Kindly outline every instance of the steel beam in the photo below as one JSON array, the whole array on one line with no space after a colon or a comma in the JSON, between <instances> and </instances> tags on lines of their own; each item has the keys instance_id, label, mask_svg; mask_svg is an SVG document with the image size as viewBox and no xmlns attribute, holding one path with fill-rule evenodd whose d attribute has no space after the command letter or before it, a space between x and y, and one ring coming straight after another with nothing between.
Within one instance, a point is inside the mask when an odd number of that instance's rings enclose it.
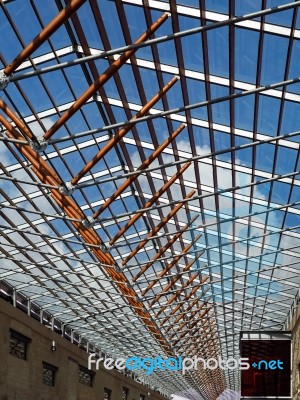
<instances>
[{"instance_id":1,"label":"steel beam","mask_svg":"<svg viewBox=\"0 0 300 400\"><path fill-rule=\"evenodd\" d=\"M186 254L190 249L197 241L201 235L197 235L199 236L187 246L183 249L182 253L176 256L172 262L166 265L164 269L158 274L158 278L160 278L160 279L168 273L172 268L180 259L182 257L186 255ZM142 295L143 296L158 282L156 281L152 281L146 288L143 292ZM195 261L197 261L197 258L194 260L185 267L186 271L187 270L192 266ZM133 277L133 282L137 281L137 277ZM199 275L199 273L197 270L197 275Z\"/></svg>"},{"instance_id":2,"label":"steel beam","mask_svg":"<svg viewBox=\"0 0 300 400\"><path fill-rule=\"evenodd\" d=\"M104 204L100 207L94 215L94 218L98 217L106 208L110 206L110 204L122 194L126 188L132 184L145 169L149 167L154 161L162 152L178 135L185 127L187 125L183 124L176 130L157 148L155 150L136 170L136 174L130 176L126 180L114 193L111 197L106 200ZM118 238L119 234L109 241L111 246Z\"/></svg>"},{"instance_id":3,"label":"steel beam","mask_svg":"<svg viewBox=\"0 0 300 400\"><path fill-rule=\"evenodd\" d=\"M131 50L136 50L140 48L153 45L199 33L218 28L233 25L244 21L253 19L295 8L300 5L300 1L296 1L294 2L263 10L237 17L230 18L225 20L194 28L152 39L150 39L145 42L121 47L98 54L85 57L51 66L40 70L32 71L21 75L17 75L11 78L11 81L15 81L29 77L39 75L60 69L69 67L101 58L105 58Z\"/></svg>"},{"instance_id":4,"label":"steel beam","mask_svg":"<svg viewBox=\"0 0 300 400\"><path fill-rule=\"evenodd\" d=\"M238 150L254 146L261 144L269 143L275 141L287 139L300 135L300 131L296 131L288 134L275 136L276 137L270 137L266 139L256 141L237 146L233 146L229 148L219 150L213 153L208 153L216 155L223 154L231 151ZM112 128L110 127L117 128L125 126L128 122L124 122L115 124L99 128L97 128L71 135L62 137L57 139L51 139L47 142L50 144L55 144L77 139L106 131L108 131ZM202 155L200 156L195 156L189 159L192 160L196 160L200 157L205 157ZM158 169L158 167L154 167L146 170L146 172L151 171ZM173 166L173 162L165 164L167 166ZM183 163L184 161L179 160L174 163ZM117 177L113 177L112 179L117 179Z\"/></svg>"},{"instance_id":5,"label":"steel beam","mask_svg":"<svg viewBox=\"0 0 300 400\"><path fill-rule=\"evenodd\" d=\"M148 202L144 205L143 209L146 209L150 207L159 200L163 193L165 193L182 174L190 167L191 163L192 162L187 162L172 178L161 187L159 191L156 192ZM112 239L109 242L110 245L115 243L115 241L125 233L144 213L144 211L138 210L135 214L127 223L123 228L121 228L117 235ZM93 218L96 218L98 216L98 212L93 215Z\"/></svg>"},{"instance_id":6,"label":"steel beam","mask_svg":"<svg viewBox=\"0 0 300 400\"><path fill-rule=\"evenodd\" d=\"M19 183L28 185L35 186L39 188L54 189L58 189L58 187L56 186L43 184L39 182L30 181L26 181L23 179L17 178L10 176L4 175L0 175L0 179L10 181L18 184ZM20 144L21 141L23 145L24 143L24 142L20 140L16 141Z\"/></svg>"},{"instance_id":7,"label":"steel beam","mask_svg":"<svg viewBox=\"0 0 300 400\"><path fill-rule=\"evenodd\" d=\"M286 208L298 206L300 204L300 200L296 202L294 202L276 207L270 207L265 210L261 211L254 212L234 217L221 220L221 221L209 223L201 225L202 229L211 226L228 222L232 222L237 220L253 216L280 210ZM181 203L185 204L191 201L198 200L204 196L209 197L206 195L199 195L201 196L196 196L178 201L173 201L166 204L155 206L155 210L158 209L168 207ZM131 212L115 215L117 216L104 218L100 220L102 223L108 221L115 220L126 217L139 212L142 211L144 212L154 210L154 209L150 208L145 208L135 212ZM235 190L238 190L237 186ZM299 172L296 173L299 174Z\"/></svg>"},{"instance_id":8,"label":"steel beam","mask_svg":"<svg viewBox=\"0 0 300 400\"><path fill-rule=\"evenodd\" d=\"M129 260L137 254L139 250L143 248L146 243L165 225L183 206L184 205L183 201L176 206L176 207L171 210L169 214L165 217L163 219L147 236L144 240L142 240L138 246L122 261L122 265L124 266ZM188 199L194 195L195 191L196 190L192 190L184 199Z\"/></svg>"},{"instance_id":9,"label":"steel beam","mask_svg":"<svg viewBox=\"0 0 300 400\"><path fill-rule=\"evenodd\" d=\"M102 86L112 77L131 56L135 53L136 49L131 49L124 52L118 59L111 63L111 64L105 72L99 76L97 80L76 100L73 104L56 122L44 135L44 140L49 140L53 134L75 114ZM163 14L150 28L137 39L136 44L141 43L148 39L165 21L168 17L168 14ZM131 120L131 125L133 125L133 120Z\"/></svg>"},{"instance_id":10,"label":"steel beam","mask_svg":"<svg viewBox=\"0 0 300 400\"><path fill-rule=\"evenodd\" d=\"M196 292L202 286L201 282L200 284L196 285L187 296L185 296L184 300L180 303L175 306L171 311L167 317L160 323L160 326L163 326L169 319L173 315L182 307L186 304L186 303ZM172 302L171 299L163 306L160 309L155 315L156 319L175 299L176 301L176 298L172 298ZM199 300L198 297L197 300Z\"/></svg>"},{"instance_id":11,"label":"steel beam","mask_svg":"<svg viewBox=\"0 0 300 400\"><path fill-rule=\"evenodd\" d=\"M279 141L280 140L287 140L300 135L300 131L295 132L284 135L277 136L262 140L258 140L253 142L216 151L202 155L192 157L188 157L190 161L199 161L209 157L221 155L227 153L245 149L255 147L259 145L266 144ZM117 175L99 180L96 180L92 182L83 183L76 185L76 188L81 188L88 187L121 179L127 178L131 176L136 174L136 172L129 172L123 175ZM180 160L164 164L163 165L164 168L174 167L174 166L182 164L186 162L186 159L182 159ZM277 175L274 177L267 179L273 180L293 176L294 173L288 174ZM156 166L154 167L150 167L143 171L143 173L149 173L161 169L161 166ZM84 137L88 134L92 134L97 133L97 129L82 133ZM67 140L75 139L74 135L68 137ZM248 185L240 186L240 188L248 187ZM57 142L55 141L48 141L54 144ZM249 183L250 186L257 183Z\"/></svg>"},{"instance_id":12,"label":"steel beam","mask_svg":"<svg viewBox=\"0 0 300 400\"><path fill-rule=\"evenodd\" d=\"M66 6L33 40L33 41L26 46L21 52L4 70L5 75L10 76L23 62L48 39L61 25L68 20L68 18L87 0L70 0Z\"/></svg>"},{"instance_id":13,"label":"steel beam","mask_svg":"<svg viewBox=\"0 0 300 400\"><path fill-rule=\"evenodd\" d=\"M162 291L161 293L157 294L153 300L151 301L150 306L151 307L157 302L158 302L161 297L167 295L165 294L170 294L169 289L174 285L170 283L170 284L165 287ZM199 278L199 274L197 273L193 275L180 287L180 291L187 288L196 278ZM178 289L175 289L176 292L178 292ZM177 293L175 295L177 298ZM202 282L203 281L199 282L202 283ZM208 277L207 278L208 280Z\"/></svg>"},{"instance_id":14,"label":"steel beam","mask_svg":"<svg viewBox=\"0 0 300 400\"><path fill-rule=\"evenodd\" d=\"M179 321L187 315L187 314L199 301L197 298L192 304L188 306L186 310L178 315L174 322L167 328L166 327L165 333L167 333L179 323ZM208 302L203 302L197 310L195 310L191 311L191 315L196 315L193 313L196 313L200 311L204 306L208 304ZM187 324L190 321L185 321L180 325L180 329L182 329L183 325L183 324Z\"/></svg>"},{"instance_id":15,"label":"steel beam","mask_svg":"<svg viewBox=\"0 0 300 400\"><path fill-rule=\"evenodd\" d=\"M199 215L195 215L191 220L188 224L187 224L178 232L160 249L159 250L153 258L153 259L146 263L136 276L137 279L149 269L153 264L155 262L159 260L161 255L167 251L182 235L185 232L189 225L190 225L197 219ZM161 278L156 278L156 280L160 279Z\"/></svg>"},{"instance_id":16,"label":"steel beam","mask_svg":"<svg viewBox=\"0 0 300 400\"><path fill-rule=\"evenodd\" d=\"M172 114L177 114L198 108L205 107L227 101L232 100L238 99L244 97L254 94L258 94L268 90L275 89L298 83L300 82L300 77L297 77L267 85L257 87L250 90L243 91L205 101L199 102L157 113L138 118L134 121L128 120L130 121L123 122L107 125L101 128L97 129L97 132L107 131L126 126L135 125L136 123L143 122L158 118L166 117ZM69 136L67 140L80 137L81 136L77 135ZM62 141L65 139L59 139ZM276 136L275 140L278 138Z\"/></svg>"},{"instance_id":17,"label":"steel beam","mask_svg":"<svg viewBox=\"0 0 300 400\"><path fill-rule=\"evenodd\" d=\"M249 241L274 235L280 233L287 233L300 228L300 225L295 225L297 226L288 227L280 229L273 229L269 232L261 235L249 236L245 238L241 239L233 240L228 240L228 242L223 243L219 246L209 246L202 249L207 250L213 250L218 248L225 247L229 245L236 244ZM167 238L170 236L174 235L176 233L170 233L166 234L158 235L152 238L153 239L157 239L165 237ZM196 231L200 229L202 229L202 225L198 225L198 226L186 229L186 232L192 231ZM145 265L147 263L141 263L132 265L123 268L133 268L139 266ZM122 244L122 246L126 246L135 244L140 242L140 240L136 241L128 242L126 244ZM162 258L161 258L157 261L163 260L168 258L166 257ZM169 258L172 256L168 257Z\"/></svg>"}]
</instances>

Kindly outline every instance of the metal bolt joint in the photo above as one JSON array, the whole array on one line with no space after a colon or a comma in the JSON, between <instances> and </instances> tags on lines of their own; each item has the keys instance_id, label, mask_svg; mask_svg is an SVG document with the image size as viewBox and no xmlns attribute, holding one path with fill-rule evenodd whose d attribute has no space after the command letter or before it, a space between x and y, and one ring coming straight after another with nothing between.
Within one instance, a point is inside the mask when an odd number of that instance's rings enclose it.
<instances>
[{"instance_id":1,"label":"metal bolt joint","mask_svg":"<svg viewBox=\"0 0 300 400\"><path fill-rule=\"evenodd\" d=\"M72 195L75 190L75 186L72 185L71 182L68 182L64 184L59 188L60 193L66 196L68 196Z\"/></svg>"},{"instance_id":2,"label":"metal bolt joint","mask_svg":"<svg viewBox=\"0 0 300 400\"><path fill-rule=\"evenodd\" d=\"M38 153L40 153L44 151L47 147L48 143L49 142L42 137L40 137L33 140L29 142L31 148Z\"/></svg>"},{"instance_id":3,"label":"metal bolt joint","mask_svg":"<svg viewBox=\"0 0 300 400\"><path fill-rule=\"evenodd\" d=\"M0 71L0 90L4 90L7 86L10 81L10 78L9 77L5 75L4 70Z\"/></svg>"},{"instance_id":4,"label":"metal bolt joint","mask_svg":"<svg viewBox=\"0 0 300 400\"><path fill-rule=\"evenodd\" d=\"M110 246L108 245L106 245L103 243L102 242L101 249L104 253L109 253L110 250Z\"/></svg>"},{"instance_id":5,"label":"metal bolt joint","mask_svg":"<svg viewBox=\"0 0 300 400\"><path fill-rule=\"evenodd\" d=\"M82 219L82 223L85 228L89 228L93 226L94 225L96 221L95 220L92 216L90 216L86 217L83 221Z\"/></svg>"}]
</instances>

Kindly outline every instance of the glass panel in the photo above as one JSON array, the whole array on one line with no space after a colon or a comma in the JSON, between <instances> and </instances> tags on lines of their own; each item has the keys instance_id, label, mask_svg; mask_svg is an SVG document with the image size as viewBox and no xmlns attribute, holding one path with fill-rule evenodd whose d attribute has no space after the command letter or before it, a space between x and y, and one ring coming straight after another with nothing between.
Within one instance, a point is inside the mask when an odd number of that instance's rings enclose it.
<instances>
[{"instance_id":1,"label":"glass panel","mask_svg":"<svg viewBox=\"0 0 300 400\"><path fill-rule=\"evenodd\" d=\"M266 96L260 95L259 99L258 122L258 126L257 128L259 133L265 134L269 136L277 136L278 122L280 106L280 100Z\"/></svg>"},{"instance_id":2,"label":"glass panel","mask_svg":"<svg viewBox=\"0 0 300 400\"><path fill-rule=\"evenodd\" d=\"M261 83L263 85L267 85L273 83L280 82L284 80L284 75L286 66L286 62L287 52L289 42L288 39L273 35L265 34L264 37L263 53L262 60Z\"/></svg>"},{"instance_id":3,"label":"glass panel","mask_svg":"<svg viewBox=\"0 0 300 400\"><path fill-rule=\"evenodd\" d=\"M228 33L228 27L219 28L207 31L208 52L209 62L209 70L210 74L211 74L223 77L229 77L229 56Z\"/></svg>"},{"instance_id":4,"label":"glass panel","mask_svg":"<svg viewBox=\"0 0 300 400\"><path fill-rule=\"evenodd\" d=\"M253 31L247 29L237 28L235 32L235 79L239 81L243 81L255 84L256 80L257 63L258 55L259 32Z\"/></svg>"},{"instance_id":5,"label":"glass panel","mask_svg":"<svg viewBox=\"0 0 300 400\"><path fill-rule=\"evenodd\" d=\"M191 70L202 72L204 71L203 59L202 46L202 39L201 34L194 34L182 38L181 41L182 45L183 59L184 65L186 69ZM183 16L179 16L179 22L181 31L196 28L200 26L199 19Z\"/></svg>"},{"instance_id":6,"label":"glass panel","mask_svg":"<svg viewBox=\"0 0 300 400\"><path fill-rule=\"evenodd\" d=\"M294 10L287 10L287 11L275 13L266 17L266 22L269 23L286 26L290 26L292 21L293 11ZM271 8L286 4L286 0L267 0L266 8Z\"/></svg>"},{"instance_id":7,"label":"glass panel","mask_svg":"<svg viewBox=\"0 0 300 400\"><path fill-rule=\"evenodd\" d=\"M229 10L229 0L224 0L221 2L218 0L206 0L205 5L206 3L206 8L209 10L218 12L228 14Z\"/></svg>"}]
</instances>

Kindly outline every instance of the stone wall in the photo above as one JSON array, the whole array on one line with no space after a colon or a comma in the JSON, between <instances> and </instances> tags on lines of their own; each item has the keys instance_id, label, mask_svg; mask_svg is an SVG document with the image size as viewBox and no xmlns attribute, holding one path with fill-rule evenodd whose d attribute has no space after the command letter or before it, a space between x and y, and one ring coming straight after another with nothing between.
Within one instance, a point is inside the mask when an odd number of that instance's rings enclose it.
<instances>
[{"instance_id":1,"label":"stone wall","mask_svg":"<svg viewBox=\"0 0 300 400\"><path fill-rule=\"evenodd\" d=\"M104 388L111 389L111 400L122 400L123 387L129 388L127 400L140 400L140 396L144 395L146 400L166 400L158 393L149 389L130 378L115 370L106 370L101 364L99 369L94 375L92 388L79 382L79 366L88 367L88 353L46 327L0 298L0 400L104 400ZM11 330L19 333L30 339L26 361L10 354L10 344ZM55 377L55 386L50 386L43 383L43 361L58 368ZM51 350L51 341L55 339L56 351Z\"/></svg>"}]
</instances>

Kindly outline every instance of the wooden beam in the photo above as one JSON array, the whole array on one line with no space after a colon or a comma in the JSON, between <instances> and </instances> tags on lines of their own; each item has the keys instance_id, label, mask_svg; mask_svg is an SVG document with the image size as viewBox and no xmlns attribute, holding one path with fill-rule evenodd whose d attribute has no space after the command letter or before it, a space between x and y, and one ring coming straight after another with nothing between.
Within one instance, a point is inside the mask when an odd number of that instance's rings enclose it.
<instances>
[{"instance_id":1,"label":"wooden beam","mask_svg":"<svg viewBox=\"0 0 300 400\"><path fill-rule=\"evenodd\" d=\"M67 20L86 0L70 0L64 9L60 11L58 15L27 45L13 61L4 69L4 73L8 76L15 72L15 70L43 44L59 27L63 25Z\"/></svg>"},{"instance_id":2,"label":"wooden beam","mask_svg":"<svg viewBox=\"0 0 300 400\"><path fill-rule=\"evenodd\" d=\"M143 171L151 165L151 164L163 151L178 135L185 127L185 124L182 124L179 128L172 133L151 155L151 156L146 159L137 169L135 175L132 175L126 179L126 181L116 190L112 196L107 199L103 205L102 205L94 216L97 215L97 217L106 209L111 205L113 201L117 199L124 191L128 187L134 182ZM115 242L124 232L120 232L125 228L122 229L116 236L109 241L110 245L114 244Z\"/></svg>"},{"instance_id":3,"label":"wooden beam","mask_svg":"<svg viewBox=\"0 0 300 400\"><path fill-rule=\"evenodd\" d=\"M76 100L73 104L56 122L44 135L44 139L47 140L51 138L53 134L75 114L111 77L119 70L121 66L125 64L128 59L137 51L137 49L133 49L124 52L118 59L114 61L104 73L100 75L96 81ZM151 27L144 33L140 37L135 43L136 44L141 43L148 39L163 23L168 18L168 14L163 14L157 21L153 23ZM80 180L76 176L75 181Z\"/></svg>"},{"instance_id":4,"label":"wooden beam","mask_svg":"<svg viewBox=\"0 0 300 400\"><path fill-rule=\"evenodd\" d=\"M122 261L122 265L124 265L133 257L138 253L138 251L142 249L146 243L150 240L152 236L156 235L163 226L166 225L169 220L186 204L182 202L180 202L175 206L167 216L163 218L161 222L149 233L145 239L141 241L139 245ZM185 198L184 200L186 200L192 197L196 192L196 190L192 190Z\"/></svg>"}]
</instances>

